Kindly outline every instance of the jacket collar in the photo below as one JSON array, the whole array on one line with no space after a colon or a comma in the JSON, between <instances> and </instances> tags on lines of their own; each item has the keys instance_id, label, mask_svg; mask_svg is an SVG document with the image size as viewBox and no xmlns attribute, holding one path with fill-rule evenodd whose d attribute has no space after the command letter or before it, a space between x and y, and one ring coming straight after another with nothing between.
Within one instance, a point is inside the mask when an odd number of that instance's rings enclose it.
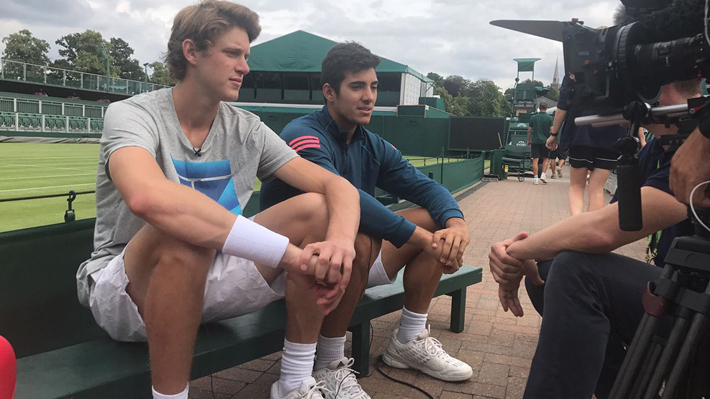
<instances>
[{"instance_id":1,"label":"jacket collar","mask_svg":"<svg viewBox=\"0 0 710 399\"><path fill-rule=\"evenodd\" d=\"M320 121L327 131L335 137L343 144L345 144L347 140L347 132L340 130L337 124L332 117L328 111L327 106L323 106L323 107L318 113L318 117ZM365 130L362 125L357 125L353 137L352 142L358 140L364 136Z\"/></svg>"}]
</instances>

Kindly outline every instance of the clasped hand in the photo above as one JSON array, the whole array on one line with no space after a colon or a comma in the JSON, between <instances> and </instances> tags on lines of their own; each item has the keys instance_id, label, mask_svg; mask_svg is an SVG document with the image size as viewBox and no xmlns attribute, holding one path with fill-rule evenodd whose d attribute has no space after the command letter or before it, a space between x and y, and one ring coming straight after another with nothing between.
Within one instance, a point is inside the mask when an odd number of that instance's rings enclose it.
<instances>
[{"instance_id":1,"label":"clasped hand","mask_svg":"<svg viewBox=\"0 0 710 399\"><path fill-rule=\"evenodd\" d=\"M294 259L287 270L287 277L299 286L313 291L318 298L316 303L324 308L324 314L328 314L337 307L349 283L352 271L352 267L355 256L354 242L347 239L329 239L329 240L306 245Z\"/></svg>"},{"instance_id":2,"label":"clasped hand","mask_svg":"<svg viewBox=\"0 0 710 399\"><path fill-rule=\"evenodd\" d=\"M522 260L514 258L507 253L508 247L517 241L523 240L528 237L528 233L522 232L513 238L493 244L489 256L489 266L494 279L499 285L499 299L503 308L506 313L509 309L516 317L522 317L524 313L518 297L518 293L521 281L524 276L528 276L534 284L538 285L545 284L538 273L537 263L533 260Z\"/></svg>"}]
</instances>

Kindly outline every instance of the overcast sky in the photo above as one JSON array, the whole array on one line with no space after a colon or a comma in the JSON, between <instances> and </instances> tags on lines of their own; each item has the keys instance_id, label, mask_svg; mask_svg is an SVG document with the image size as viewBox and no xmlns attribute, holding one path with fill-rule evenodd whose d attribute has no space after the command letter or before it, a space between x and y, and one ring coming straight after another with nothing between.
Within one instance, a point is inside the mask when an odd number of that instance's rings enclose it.
<instances>
[{"instance_id":1,"label":"overcast sky","mask_svg":"<svg viewBox=\"0 0 710 399\"><path fill-rule=\"evenodd\" d=\"M533 57L543 59L536 64L535 77L547 84L551 82L556 58L560 58L560 70L562 74L562 44L491 26L490 20L510 19L568 20L577 17L589 26L612 25L613 12L619 2L608 0L589 1L585 0L545 1L494 0L490 1L457 0L245 0L240 2L259 13L263 30L255 45L299 29L337 41L351 40L359 42L379 55L407 65L422 73L435 72L443 76L460 75L472 80L486 78L494 81L503 89L512 86L516 73L516 63L511 59ZM135 50L135 56L141 63L159 60L166 47L174 15L180 9L195 2L195 0L2 0L3 11L0 15L0 38L25 28L51 44L50 59L58 58L56 41L60 36L89 29L99 31L105 39L118 36L128 42ZM0 43L0 53L5 45Z\"/></svg>"}]
</instances>

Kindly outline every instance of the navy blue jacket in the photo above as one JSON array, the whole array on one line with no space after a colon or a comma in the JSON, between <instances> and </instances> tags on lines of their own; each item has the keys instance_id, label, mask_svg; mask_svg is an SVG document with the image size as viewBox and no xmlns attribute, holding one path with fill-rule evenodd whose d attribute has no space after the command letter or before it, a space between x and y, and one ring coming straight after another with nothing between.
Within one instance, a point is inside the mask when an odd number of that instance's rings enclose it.
<instances>
[{"instance_id":1,"label":"navy blue jacket","mask_svg":"<svg viewBox=\"0 0 710 399\"><path fill-rule=\"evenodd\" d=\"M638 154L639 164L641 168L644 180L643 186L652 187L665 192L674 197L669 185L671 160L677 149L671 148L665 151L658 140L653 137L641 150ZM693 228L690 219L687 219L675 225L666 228L649 238L649 246L648 250L657 254L654 258L655 264L660 267L664 267L664 261L673 241L676 237L693 235ZM610 202L613 203L619 200L616 193Z\"/></svg>"},{"instance_id":2,"label":"navy blue jacket","mask_svg":"<svg viewBox=\"0 0 710 399\"><path fill-rule=\"evenodd\" d=\"M463 218L463 214L455 200L445 187L428 178L403 158L401 152L382 138L359 125L351 142L346 145L347 133L341 132L325 106L321 110L294 120L285 127L280 136L302 157L346 179L359 189L361 212L360 231L377 238L386 239L398 248L406 243L414 232L416 226L411 222L389 210L374 198L375 187L412 202L428 210L432 217L442 228L450 217ZM277 179L262 184L259 207L263 210L302 192Z\"/></svg>"}]
</instances>

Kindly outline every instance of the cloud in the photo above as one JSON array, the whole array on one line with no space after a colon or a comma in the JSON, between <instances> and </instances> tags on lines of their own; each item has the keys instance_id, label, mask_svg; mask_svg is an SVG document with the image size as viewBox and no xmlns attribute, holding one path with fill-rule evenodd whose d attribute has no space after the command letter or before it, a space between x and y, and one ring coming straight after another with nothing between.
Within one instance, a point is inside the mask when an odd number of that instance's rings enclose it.
<instances>
[{"instance_id":1,"label":"cloud","mask_svg":"<svg viewBox=\"0 0 710 399\"><path fill-rule=\"evenodd\" d=\"M619 1L603 0L592 3L585 0L569 0L565 2L524 2L509 0L499 0L491 2L475 2L468 0L304 0L297 2L286 0L246 0L241 2L260 14L263 30L257 44L300 29L337 41L355 40L379 55L407 65L422 73L435 72L445 76L455 74L474 80L484 78L492 80L504 88L511 86L516 75L516 64L512 58L535 57L543 59L536 64L535 78L547 83L551 81L555 62L558 57L562 71L562 45L558 43L491 26L489 21L499 19L569 20L574 17L584 20L588 26L611 25L614 10ZM119 37L127 41L135 50L135 55L141 63L158 60L166 48L174 15L182 8L195 2L186 0L56 0L51 2L42 0L10 0L0 18L0 38L25 27L52 44L51 58L57 57L54 41L65 34L91 29L101 32L105 38Z\"/></svg>"}]
</instances>

